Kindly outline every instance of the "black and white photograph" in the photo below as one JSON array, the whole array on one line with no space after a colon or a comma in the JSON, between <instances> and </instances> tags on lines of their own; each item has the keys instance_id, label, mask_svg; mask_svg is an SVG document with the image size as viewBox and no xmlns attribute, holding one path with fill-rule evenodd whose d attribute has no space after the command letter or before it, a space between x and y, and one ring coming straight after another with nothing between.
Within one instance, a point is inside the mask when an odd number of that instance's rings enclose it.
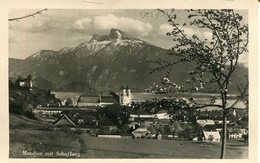
<instances>
[{"instance_id":1,"label":"black and white photograph","mask_svg":"<svg viewBox=\"0 0 260 163\"><path fill-rule=\"evenodd\" d=\"M9 129L9 158L26 158L112 159L249 159L249 137L251 133L249 107L249 70L250 38L249 11L244 9L179 9L175 8L119 9L56 9L44 8L10 8L8 14L8 71Z\"/></svg>"}]
</instances>

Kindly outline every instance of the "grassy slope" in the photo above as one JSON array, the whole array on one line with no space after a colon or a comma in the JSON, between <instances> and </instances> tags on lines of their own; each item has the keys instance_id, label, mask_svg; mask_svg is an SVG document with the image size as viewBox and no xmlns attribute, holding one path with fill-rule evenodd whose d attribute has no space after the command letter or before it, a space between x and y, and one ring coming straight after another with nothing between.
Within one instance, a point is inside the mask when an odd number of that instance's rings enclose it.
<instances>
[{"instance_id":1,"label":"grassy slope","mask_svg":"<svg viewBox=\"0 0 260 163\"><path fill-rule=\"evenodd\" d=\"M29 151L33 152L34 150L38 152L54 152L58 151L69 152L69 151L74 152L80 152L80 145L78 141L78 136L70 133L66 134L61 132L57 132L45 131L47 124L40 122L28 119L22 116L10 115L10 148L9 155L11 158L15 158L26 157L22 155L22 151Z\"/></svg>"},{"instance_id":2,"label":"grassy slope","mask_svg":"<svg viewBox=\"0 0 260 163\"><path fill-rule=\"evenodd\" d=\"M45 131L46 125L45 123L27 119L21 116L14 115L10 115L10 158L18 158L23 157L22 150L42 152L54 152L58 151L69 152L81 152L81 157L84 158L219 158L220 144L207 145L196 142L163 140L153 140L149 139L145 140L129 139L114 139L91 137L83 134L80 136L72 133L68 133ZM227 148L227 158L248 158L248 147L242 143L238 144L237 142L229 142Z\"/></svg>"}]
</instances>

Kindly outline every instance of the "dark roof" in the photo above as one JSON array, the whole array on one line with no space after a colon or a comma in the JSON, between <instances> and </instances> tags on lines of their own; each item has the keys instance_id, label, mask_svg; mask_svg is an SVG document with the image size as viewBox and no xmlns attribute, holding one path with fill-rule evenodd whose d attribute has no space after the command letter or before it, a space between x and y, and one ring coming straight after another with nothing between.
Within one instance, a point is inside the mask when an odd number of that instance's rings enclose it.
<instances>
[{"instance_id":1,"label":"dark roof","mask_svg":"<svg viewBox=\"0 0 260 163\"><path fill-rule=\"evenodd\" d=\"M99 103L100 101L100 97L98 96L80 96L78 100L78 102L93 103Z\"/></svg>"},{"instance_id":2,"label":"dark roof","mask_svg":"<svg viewBox=\"0 0 260 163\"><path fill-rule=\"evenodd\" d=\"M118 103L118 101L115 97L111 96L101 96L101 102L104 103Z\"/></svg>"},{"instance_id":3,"label":"dark roof","mask_svg":"<svg viewBox=\"0 0 260 163\"><path fill-rule=\"evenodd\" d=\"M224 125L220 124L215 124L216 128L221 128L222 130L222 126Z\"/></svg>"},{"instance_id":4,"label":"dark roof","mask_svg":"<svg viewBox=\"0 0 260 163\"><path fill-rule=\"evenodd\" d=\"M203 128L204 131L216 131L216 126L214 125L205 125Z\"/></svg>"},{"instance_id":5,"label":"dark roof","mask_svg":"<svg viewBox=\"0 0 260 163\"><path fill-rule=\"evenodd\" d=\"M83 95L79 97L78 102L91 103L101 103L99 102L106 103L118 103L118 100L113 96L85 96Z\"/></svg>"},{"instance_id":6,"label":"dark roof","mask_svg":"<svg viewBox=\"0 0 260 163\"><path fill-rule=\"evenodd\" d=\"M30 81L31 79L31 75L26 76L28 77L23 77L19 76L17 79L17 81Z\"/></svg>"},{"instance_id":7,"label":"dark roof","mask_svg":"<svg viewBox=\"0 0 260 163\"><path fill-rule=\"evenodd\" d=\"M72 126L76 127L76 124L65 114L63 114L60 118L56 120L53 124L57 126Z\"/></svg>"}]
</instances>

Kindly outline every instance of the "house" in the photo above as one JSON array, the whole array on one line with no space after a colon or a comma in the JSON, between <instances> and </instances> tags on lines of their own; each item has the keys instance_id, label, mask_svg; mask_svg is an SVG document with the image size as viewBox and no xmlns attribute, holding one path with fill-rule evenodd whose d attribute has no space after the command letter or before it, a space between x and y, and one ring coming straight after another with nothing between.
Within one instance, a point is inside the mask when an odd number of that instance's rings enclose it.
<instances>
[{"instance_id":1,"label":"house","mask_svg":"<svg viewBox=\"0 0 260 163\"><path fill-rule=\"evenodd\" d=\"M141 118L146 119L153 118L151 119L155 118L155 115L149 114L130 114L130 118Z\"/></svg>"},{"instance_id":2,"label":"house","mask_svg":"<svg viewBox=\"0 0 260 163\"><path fill-rule=\"evenodd\" d=\"M214 125L207 125L203 126L203 131L217 131L216 126Z\"/></svg>"},{"instance_id":3,"label":"house","mask_svg":"<svg viewBox=\"0 0 260 163\"><path fill-rule=\"evenodd\" d=\"M229 129L228 132L228 138L231 139L242 139L243 137L243 135L247 135L248 133L246 129Z\"/></svg>"},{"instance_id":4,"label":"house","mask_svg":"<svg viewBox=\"0 0 260 163\"><path fill-rule=\"evenodd\" d=\"M222 119L218 118L214 120L215 124L223 124L223 122L222 118L220 118ZM227 119L226 124L229 124L231 122L228 120Z\"/></svg>"},{"instance_id":5,"label":"house","mask_svg":"<svg viewBox=\"0 0 260 163\"><path fill-rule=\"evenodd\" d=\"M243 134L242 133L234 132L229 132L228 134L228 138L231 139L242 139Z\"/></svg>"},{"instance_id":6,"label":"house","mask_svg":"<svg viewBox=\"0 0 260 163\"><path fill-rule=\"evenodd\" d=\"M74 121L70 118L65 114L64 113L61 117L54 122L53 121L53 125L57 126L58 127L76 127L77 125L73 122Z\"/></svg>"},{"instance_id":7,"label":"house","mask_svg":"<svg viewBox=\"0 0 260 163\"><path fill-rule=\"evenodd\" d=\"M89 106L99 106L100 102L101 101L100 96L82 96L84 95L80 96L77 102L77 106L79 107L83 107L84 105L84 107Z\"/></svg>"},{"instance_id":8,"label":"house","mask_svg":"<svg viewBox=\"0 0 260 163\"><path fill-rule=\"evenodd\" d=\"M152 133L148 130L149 129L142 127L140 127L138 128L132 132L133 138L138 139L144 138L148 136L148 135Z\"/></svg>"},{"instance_id":9,"label":"house","mask_svg":"<svg viewBox=\"0 0 260 163\"><path fill-rule=\"evenodd\" d=\"M220 135L218 131L203 131L203 139L202 140L206 142L220 142L221 140L221 139Z\"/></svg>"},{"instance_id":10,"label":"house","mask_svg":"<svg viewBox=\"0 0 260 163\"><path fill-rule=\"evenodd\" d=\"M207 125L215 125L215 122L212 120L198 120L196 121L199 126L203 127Z\"/></svg>"},{"instance_id":11,"label":"house","mask_svg":"<svg viewBox=\"0 0 260 163\"><path fill-rule=\"evenodd\" d=\"M134 130L138 128L138 126L139 128L141 124L137 122L132 122L128 124L128 129L130 129Z\"/></svg>"},{"instance_id":12,"label":"house","mask_svg":"<svg viewBox=\"0 0 260 163\"><path fill-rule=\"evenodd\" d=\"M32 84L32 79L31 75L29 75L25 78L19 76L15 82L16 89L17 88L23 90L32 90L33 85Z\"/></svg>"},{"instance_id":13,"label":"house","mask_svg":"<svg viewBox=\"0 0 260 163\"><path fill-rule=\"evenodd\" d=\"M198 120L196 121L198 126L202 127L202 133L201 131L202 141L209 142L220 142L221 138L220 136L220 132L218 131L214 121L212 120ZM195 140L194 138L193 140ZM201 140L201 137L200 138Z\"/></svg>"},{"instance_id":14,"label":"house","mask_svg":"<svg viewBox=\"0 0 260 163\"><path fill-rule=\"evenodd\" d=\"M38 105L33 111L33 112L38 113L49 114L53 114L62 113L63 111L67 111L72 112L70 111L82 112L90 114L91 113L96 113L98 108L93 106L86 108L71 107L67 107L53 106L44 106Z\"/></svg>"},{"instance_id":15,"label":"house","mask_svg":"<svg viewBox=\"0 0 260 163\"><path fill-rule=\"evenodd\" d=\"M155 115L149 114L130 114L128 120L130 121L145 120L150 120L155 119Z\"/></svg>"},{"instance_id":16,"label":"house","mask_svg":"<svg viewBox=\"0 0 260 163\"><path fill-rule=\"evenodd\" d=\"M171 116L167 113L157 113L156 115L155 113L155 118L160 119L171 119Z\"/></svg>"},{"instance_id":17,"label":"house","mask_svg":"<svg viewBox=\"0 0 260 163\"><path fill-rule=\"evenodd\" d=\"M97 137L102 138L121 138L121 135L108 135L98 134Z\"/></svg>"}]
</instances>

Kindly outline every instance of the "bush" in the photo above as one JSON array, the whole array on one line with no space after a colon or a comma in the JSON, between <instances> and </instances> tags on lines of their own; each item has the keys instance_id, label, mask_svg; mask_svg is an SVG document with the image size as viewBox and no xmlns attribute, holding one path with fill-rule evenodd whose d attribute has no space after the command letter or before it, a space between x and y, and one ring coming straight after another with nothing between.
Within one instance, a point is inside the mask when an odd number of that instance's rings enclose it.
<instances>
[{"instance_id":1,"label":"bush","mask_svg":"<svg viewBox=\"0 0 260 163\"><path fill-rule=\"evenodd\" d=\"M23 114L28 118L32 119L36 119L35 115L33 115L35 114L31 112L33 111L27 111Z\"/></svg>"},{"instance_id":2,"label":"bush","mask_svg":"<svg viewBox=\"0 0 260 163\"><path fill-rule=\"evenodd\" d=\"M188 140L192 140L194 134L194 130L189 128L185 129L181 132L179 134L178 132L178 137L183 138Z\"/></svg>"},{"instance_id":3,"label":"bush","mask_svg":"<svg viewBox=\"0 0 260 163\"><path fill-rule=\"evenodd\" d=\"M78 129L77 130L73 132L76 134L81 135L82 133L82 131Z\"/></svg>"},{"instance_id":4,"label":"bush","mask_svg":"<svg viewBox=\"0 0 260 163\"><path fill-rule=\"evenodd\" d=\"M242 137L244 140L244 142L248 142L248 134L244 134L246 135L242 135Z\"/></svg>"}]
</instances>

